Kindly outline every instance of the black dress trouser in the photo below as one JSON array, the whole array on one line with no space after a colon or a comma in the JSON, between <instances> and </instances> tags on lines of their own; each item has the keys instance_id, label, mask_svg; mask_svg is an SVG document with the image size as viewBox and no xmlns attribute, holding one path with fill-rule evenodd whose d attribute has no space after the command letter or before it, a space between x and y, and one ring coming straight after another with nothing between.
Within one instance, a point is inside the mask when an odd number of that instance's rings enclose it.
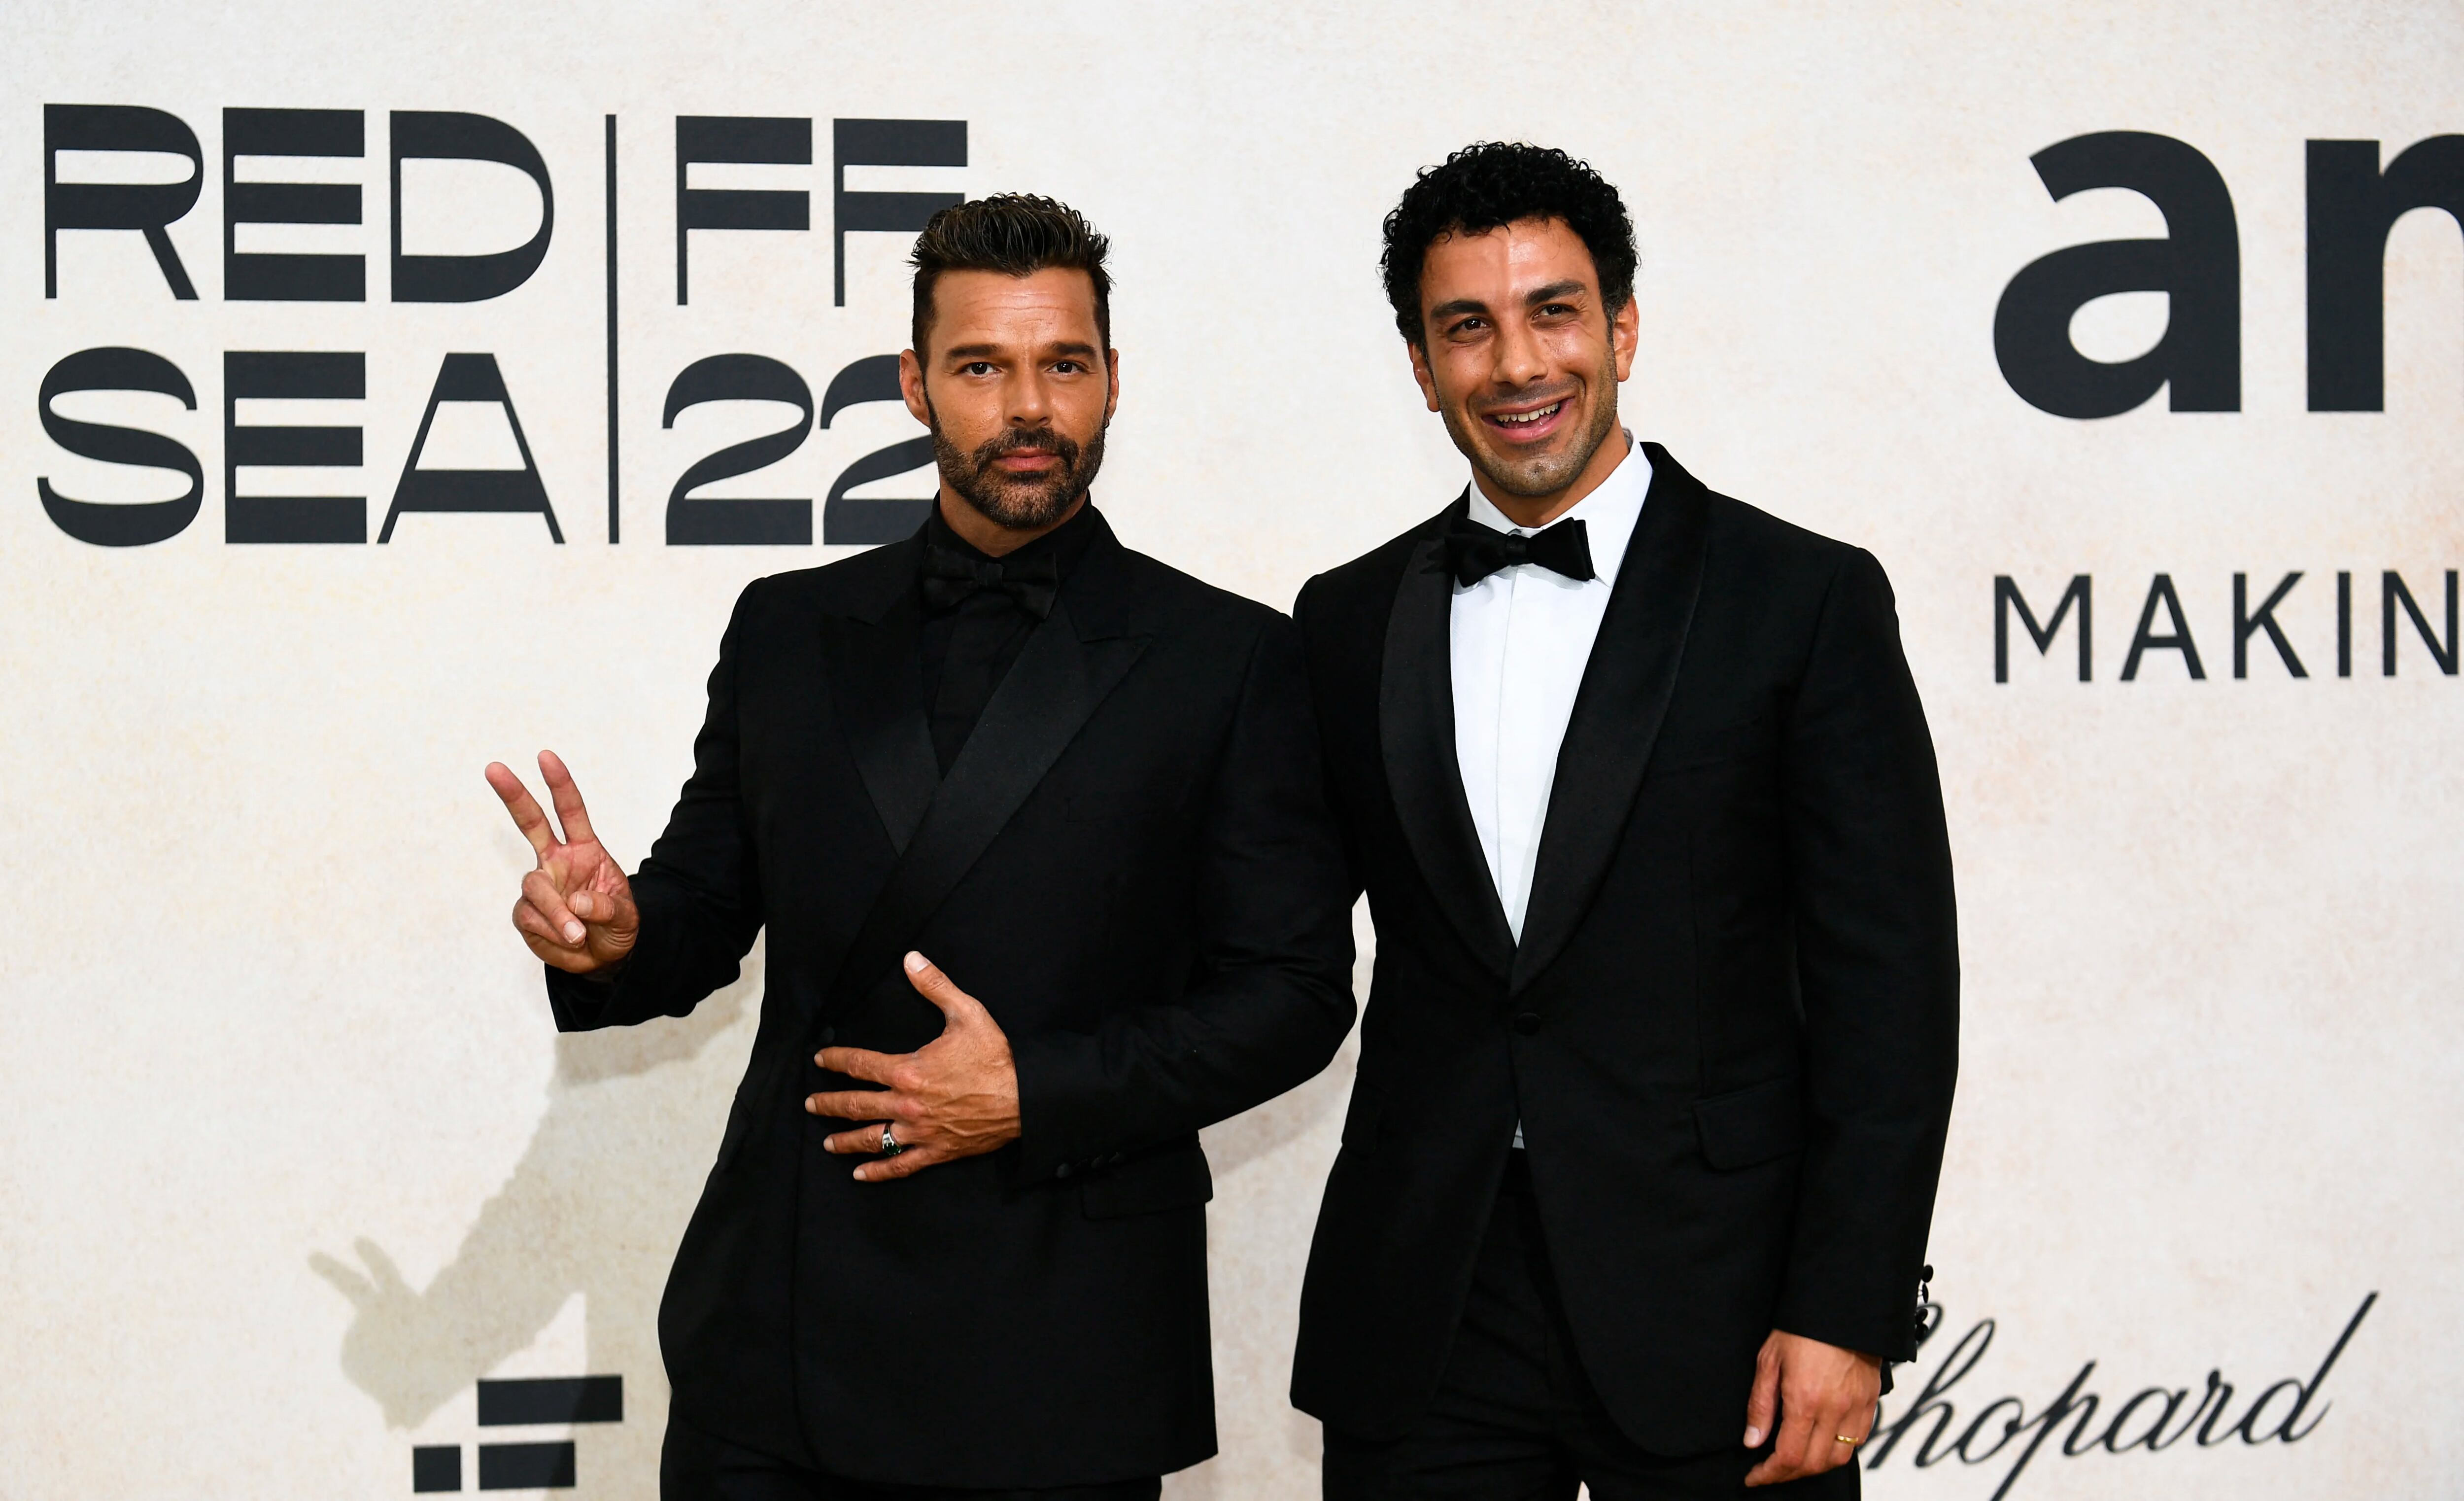
<instances>
[{"instance_id":1,"label":"black dress trouser","mask_svg":"<svg viewBox=\"0 0 2464 1501\"><path fill-rule=\"evenodd\" d=\"M1627 1439L1604 1408L1580 1365L1548 1258L1525 1154L1515 1150L1484 1238L1466 1304L1435 1397L1411 1432L1386 1443L1354 1438L1330 1426L1325 1434L1325 1501L1572 1501L1586 1485L1594 1501L1677 1501L1750 1496L1775 1501L1851 1501L1859 1494L1856 1463L1777 1488L1746 1490L1744 1475L1771 1450L1736 1446L1700 1455L1669 1457L1648 1453ZM1739 1394L1737 1423L1745 1426L1744 1393Z\"/></svg>"},{"instance_id":2,"label":"black dress trouser","mask_svg":"<svg viewBox=\"0 0 2464 1501\"><path fill-rule=\"evenodd\" d=\"M711 1437L671 1416L666 1432L660 1473L662 1501L1155 1501L1160 1490L1159 1478L1054 1489L993 1490L876 1484L839 1478Z\"/></svg>"}]
</instances>

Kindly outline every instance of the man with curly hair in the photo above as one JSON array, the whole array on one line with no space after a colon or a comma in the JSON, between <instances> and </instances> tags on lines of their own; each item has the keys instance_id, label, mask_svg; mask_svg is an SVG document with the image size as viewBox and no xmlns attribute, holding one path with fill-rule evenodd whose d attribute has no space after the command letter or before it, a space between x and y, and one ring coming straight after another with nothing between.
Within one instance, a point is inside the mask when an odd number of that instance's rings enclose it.
<instances>
[{"instance_id":1,"label":"man with curly hair","mask_svg":"<svg viewBox=\"0 0 2464 1501\"><path fill-rule=\"evenodd\" d=\"M1587 165L1551 148L1485 143L1421 173L1385 222L1385 282L1419 387L1471 467L1467 488L1433 519L1306 586L1297 605L1336 816L1375 920L1379 954L1343 1147L1327 1187L1304 1294L1293 1400L1325 1422L1329 1501L1522 1498L1725 1496L1782 1481L1803 1495L1852 1496L1886 1361L1906 1360L1955 1073L1958 972L1951 869L1935 760L1881 568L1871 556L1716 494L1618 423L1617 395L1638 353L1634 236L1620 196Z\"/></svg>"}]
</instances>

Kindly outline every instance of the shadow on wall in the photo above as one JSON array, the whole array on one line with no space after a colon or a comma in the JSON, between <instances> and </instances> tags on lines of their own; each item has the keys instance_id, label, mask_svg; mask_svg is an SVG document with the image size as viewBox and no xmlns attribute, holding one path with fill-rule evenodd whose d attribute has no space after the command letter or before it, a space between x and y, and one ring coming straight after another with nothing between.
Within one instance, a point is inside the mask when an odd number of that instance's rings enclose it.
<instances>
[{"instance_id":1,"label":"shadow on wall","mask_svg":"<svg viewBox=\"0 0 2464 1501\"><path fill-rule=\"evenodd\" d=\"M577 1292L585 1298L587 1370L555 1374L621 1374L625 1379L626 1421L591 1432L583 1460L591 1491L607 1496L654 1496L667 1400L655 1313L675 1247L702 1187L751 1042L764 956L758 944L739 982L707 1000L689 1017L559 1037L547 1108L521 1160L483 1207L451 1261L422 1289L413 1289L383 1247L363 1238L354 1246L358 1265L319 1252L308 1264L356 1306L340 1357L343 1375L376 1401L390 1427L415 1429L540 1335ZM1204 1133L1220 1193L1213 1239L1218 1287L1217 1381L1226 1405L1261 1410L1222 1413L1226 1446L1248 1451L1173 1478L1175 1501L1275 1493L1304 1475L1314 1490L1315 1424L1286 1407L1291 1314L1316 1199L1350 1087L1353 1053L1348 1046L1333 1067L1285 1095ZM1273 1374L1255 1383L1233 1375L1234 1364ZM1248 1450L1268 1432L1275 1455ZM1243 1330L1263 1313L1269 1328Z\"/></svg>"},{"instance_id":2,"label":"shadow on wall","mask_svg":"<svg viewBox=\"0 0 2464 1501\"><path fill-rule=\"evenodd\" d=\"M654 1321L673 1250L711 1165L730 1097L749 1045L763 960L758 945L737 983L713 995L686 1018L559 1037L547 1108L527 1149L502 1188L484 1204L452 1259L423 1290L411 1289L387 1252L368 1239L356 1242L357 1267L320 1252L309 1266L351 1300L358 1312L343 1340L341 1364L345 1376L378 1402L389 1426L414 1428L543 1331L577 1291L585 1298L587 1374L621 1374L626 1380L626 1422L593 1434L591 1468L605 1476L642 1477L641 1493L651 1492L666 1401Z\"/></svg>"}]
</instances>

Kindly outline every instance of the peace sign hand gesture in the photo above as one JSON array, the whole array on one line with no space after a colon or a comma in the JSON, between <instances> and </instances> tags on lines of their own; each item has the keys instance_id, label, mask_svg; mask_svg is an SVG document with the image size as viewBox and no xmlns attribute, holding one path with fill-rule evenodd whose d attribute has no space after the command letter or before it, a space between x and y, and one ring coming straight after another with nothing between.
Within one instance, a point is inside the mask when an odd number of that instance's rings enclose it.
<instances>
[{"instance_id":1,"label":"peace sign hand gesture","mask_svg":"<svg viewBox=\"0 0 2464 1501\"><path fill-rule=\"evenodd\" d=\"M561 828L561 837L516 774L499 762L486 767L487 779L537 852L538 868L524 877L521 896L513 910L513 922L533 953L553 967L583 975L611 968L627 958L638 936L639 915L622 869L595 837L584 804L565 765L551 752L542 750L538 760Z\"/></svg>"}]
</instances>

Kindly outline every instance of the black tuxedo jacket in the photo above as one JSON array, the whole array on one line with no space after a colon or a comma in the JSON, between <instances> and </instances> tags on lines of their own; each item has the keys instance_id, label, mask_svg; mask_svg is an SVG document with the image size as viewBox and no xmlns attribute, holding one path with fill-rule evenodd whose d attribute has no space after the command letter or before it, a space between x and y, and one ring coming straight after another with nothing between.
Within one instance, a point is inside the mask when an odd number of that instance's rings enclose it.
<instances>
[{"instance_id":1,"label":"black tuxedo jacket","mask_svg":"<svg viewBox=\"0 0 2464 1501\"><path fill-rule=\"evenodd\" d=\"M1737 1446L1758 1347L1774 1327L1892 1359L1905 1359L1955 1071L1957 965L1951 872L1934 757L1882 572L1872 557L1707 491L1656 445L1645 445L1654 475L1562 742L1521 943L1510 936L1457 773L1449 667L1451 592L1438 539L1464 503L1306 586L1298 606L1335 810L1379 936L1355 1091L1322 1209L1305 1288L1293 1397L1300 1407L1364 1438L1398 1435L1425 1405L1439 1378L1519 1114L1551 1254L1585 1368L1618 1424L1642 1447L1672 1456Z\"/></svg>"},{"instance_id":2,"label":"black tuxedo jacket","mask_svg":"<svg viewBox=\"0 0 2464 1501\"><path fill-rule=\"evenodd\" d=\"M966 1488L1056 1487L1155 1474L1214 1452L1203 1209L1212 1182L1195 1133L1322 1070L1351 1026L1349 893L1329 818L1296 632L1287 619L1126 550L1097 517L1098 534L989 703L945 782L938 775L920 694L918 541L754 583L740 598L714 671L693 774L632 889L643 913L640 942L612 983L548 974L559 1026L575 1030L683 1013L734 977L758 930L768 928L766 995L750 1064L660 1309L661 1340L679 1415L712 1435L854 1479ZM1017 1057L1023 1137L1010 1147L885 1184L857 1184L821 1139L846 1124L806 1115L805 1094L856 1084L812 1064L825 1044L905 1052L937 1036L943 1020L905 981L900 958L923 951L999 1020Z\"/></svg>"}]
</instances>

